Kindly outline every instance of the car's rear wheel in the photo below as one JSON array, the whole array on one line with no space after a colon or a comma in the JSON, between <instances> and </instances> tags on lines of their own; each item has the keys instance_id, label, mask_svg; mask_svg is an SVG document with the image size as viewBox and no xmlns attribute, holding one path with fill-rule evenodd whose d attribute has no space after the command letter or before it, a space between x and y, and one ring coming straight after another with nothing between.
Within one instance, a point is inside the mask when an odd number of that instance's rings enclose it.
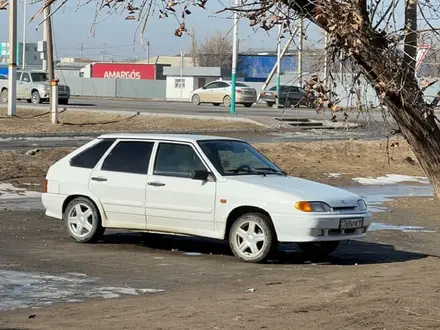
<instances>
[{"instance_id":1,"label":"car's rear wheel","mask_svg":"<svg viewBox=\"0 0 440 330\"><path fill-rule=\"evenodd\" d=\"M232 251L236 257L243 261L248 262L257 263L265 261L275 251L278 246L276 235L270 220L266 215L258 213L250 213L240 216L233 224L229 233L229 243Z\"/></svg>"},{"instance_id":2,"label":"car's rear wheel","mask_svg":"<svg viewBox=\"0 0 440 330\"><path fill-rule=\"evenodd\" d=\"M68 105L69 99L59 99L58 103L61 105Z\"/></svg>"},{"instance_id":3,"label":"car's rear wheel","mask_svg":"<svg viewBox=\"0 0 440 330\"><path fill-rule=\"evenodd\" d=\"M196 94L192 96L192 104L196 105L200 105L201 101L200 103L200 96Z\"/></svg>"},{"instance_id":4,"label":"car's rear wheel","mask_svg":"<svg viewBox=\"0 0 440 330\"><path fill-rule=\"evenodd\" d=\"M273 107L275 103L273 102L266 102L268 107Z\"/></svg>"},{"instance_id":5,"label":"car's rear wheel","mask_svg":"<svg viewBox=\"0 0 440 330\"><path fill-rule=\"evenodd\" d=\"M324 258L335 251L338 247L340 243L340 241L328 241L326 242L315 242L297 243L298 246L306 256L314 258Z\"/></svg>"},{"instance_id":6,"label":"car's rear wheel","mask_svg":"<svg viewBox=\"0 0 440 330\"><path fill-rule=\"evenodd\" d=\"M72 200L68 205L63 215L67 230L70 237L80 243L85 243L94 242L101 237L105 230L102 226L99 211L93 202L92 202L87 198L83 197L79 197Z\"/></svg>"},{"instance_id":7,"label":"car's rear wheel","mask_svg":"<svg viewBox=\"0 0 440 330\"><path fill-rule=\"evenodd\" d=\"M229 107L231 104L231 100L230 96L226 95L228 96L225 96L223 100L223 105L224 103L225 107Z\"/></svg>"},{"instance_id":8,"label":"car's rear wheel","mask_svg":"<svg viewBox=\"0 0 440 330\"><path fill-rule=\"evenodd\" d=\"M0 101L6 103L8 102L8 91L9 90L5 89L0 93Z\"/></svg>"},{"instance_id":9,"label":"car's rear wheel","mask_svg":"<svg viewBox=\"0 0 440 330\"><path fill-rule=\"evenodd\" d=\"M252 105L252 103L246 103L243 105L247 108L250 108Z\"/></svg>"}]
</instances>

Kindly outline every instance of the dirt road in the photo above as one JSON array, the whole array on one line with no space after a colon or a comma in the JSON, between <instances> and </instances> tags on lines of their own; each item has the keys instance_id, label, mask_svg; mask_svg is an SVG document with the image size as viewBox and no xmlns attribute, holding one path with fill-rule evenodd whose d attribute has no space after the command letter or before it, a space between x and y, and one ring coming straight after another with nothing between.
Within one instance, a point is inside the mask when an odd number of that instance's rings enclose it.
<instances>
[{"instance_id":1,"label":"dirt road","mask_svg":"<svg viewBox=\"0 0 440 330\"><path fill-rule=\"evenodd\" d=\"M406 198L390 202L388 211L375 214L375 221L399 225L417 225L435 232L371 231L367 240L352 242L323 262L312 262L306 259L291 246L283 246L276 260L259 265L241 263L231 256L226 244L192 238L107 232L102 242L94 245L80 245L67 238L61 222L44 217L42 213L10 211L0 211L0 270L17 274L35 273L34 280L20 290L28 289L45 273L62 276L71 273L100 279L83 290L77 289L75 299L87 301L80 303L53 303L64 299L52 296L53 306L39 309L21 309L0 313L0 329L293 329L440 329L440 263L438 259L440 244L438 217L438 201L431 198ZM119 299L83 298L96 287L104 285L108 287L164 289L164 292L145 293L135 296L123 295ZM67 285L64 290L59 290L59 296L67 295ZM0 307L5 293L4 287L0 293ZM184 251L202 253L187 256ZM60 280L53 278L52 283L59 286Z\"/></svg>"}]
</instances>

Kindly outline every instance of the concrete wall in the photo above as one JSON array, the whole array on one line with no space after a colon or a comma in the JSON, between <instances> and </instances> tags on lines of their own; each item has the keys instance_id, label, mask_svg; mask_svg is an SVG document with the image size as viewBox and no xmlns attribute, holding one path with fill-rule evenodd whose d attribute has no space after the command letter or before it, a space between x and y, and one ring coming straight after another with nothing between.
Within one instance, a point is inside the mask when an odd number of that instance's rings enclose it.
<instances>
[{"instance_id":1,"label":"concrete wall","mask_svg":"<svg viewBox=\"0 0 440 330\"><path fill-rule=\"evenodd\" d=\"M65 84L69 86L71 91L71 95L77 96L106 97L112 98L116 97L123 98L144 98L165 99L166 85L166 81L150 80L107 79L103 78L84 78L69 76L65 74L57 75L57 77L61 84Z\"/></svg>"}]
</instances>

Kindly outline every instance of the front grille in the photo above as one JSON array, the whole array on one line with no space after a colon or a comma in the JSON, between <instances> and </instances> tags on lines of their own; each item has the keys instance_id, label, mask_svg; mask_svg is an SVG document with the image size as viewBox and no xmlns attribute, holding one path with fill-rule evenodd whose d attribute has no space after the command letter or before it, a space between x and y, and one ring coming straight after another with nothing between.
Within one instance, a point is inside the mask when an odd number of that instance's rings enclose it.
<instances>
[{"instance_id":1,"label":"front grille","mask_svg":"<svg viewBox=\"0 0 440 330\"><path fill-rule=\"evenodd\" d=\"M347 207L332 207L333 211L337 212L352 211L356 210L357 208L357 206L351 206Z\"/></svg>"}]
</instances>

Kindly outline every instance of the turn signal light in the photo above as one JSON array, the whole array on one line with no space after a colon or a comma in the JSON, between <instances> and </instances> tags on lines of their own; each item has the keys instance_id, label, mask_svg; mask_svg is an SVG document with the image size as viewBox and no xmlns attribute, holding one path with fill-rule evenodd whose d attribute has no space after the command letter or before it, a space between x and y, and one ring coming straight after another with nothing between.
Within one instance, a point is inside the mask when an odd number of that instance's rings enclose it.
<instances>
[{"instance_id":1,"label":"turn signal light","mask_svg":"<svg viewBox=\"0 0 440 330\"><path fill-rule=\"evenodd\" d=\"M295 208L301 211L306 212L312 212L312 207L309 202L305 201L301 201L296 203L295 204Z\"/></svg>"}]
</instances>

